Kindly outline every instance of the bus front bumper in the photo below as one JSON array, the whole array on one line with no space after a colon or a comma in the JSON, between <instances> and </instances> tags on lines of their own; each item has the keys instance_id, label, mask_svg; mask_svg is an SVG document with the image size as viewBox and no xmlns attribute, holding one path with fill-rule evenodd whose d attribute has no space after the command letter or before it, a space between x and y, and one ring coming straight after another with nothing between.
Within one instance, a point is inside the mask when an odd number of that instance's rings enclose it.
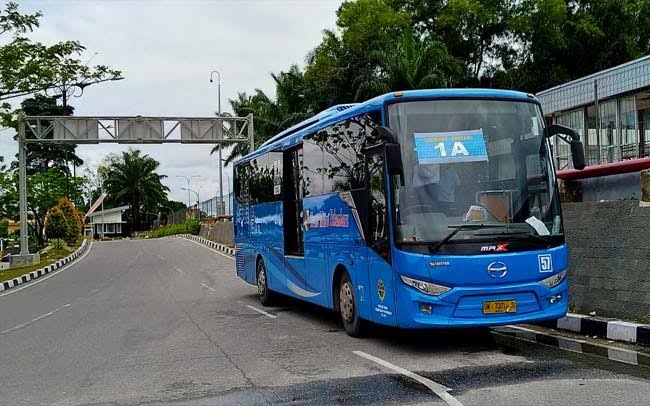
<instances>
[{"instance_id":1,"label":"bus front bumper","mask_svg":"<svg viewBox=\"0 0 650 406\"><path fill-rule=\"evenodd\" d=\"M398 323L401 328L461 328L484 327L511 324L529 323L561 318L566 314L568 307L568 284L566 279L556 287L548 288L536 282L524 284L485 287L457 287L439 296L429 296L399 282L396 291ZM485 314L483 308L484 302L514 301L516 302L516 312Z\"/></svg>"}]
</instances>

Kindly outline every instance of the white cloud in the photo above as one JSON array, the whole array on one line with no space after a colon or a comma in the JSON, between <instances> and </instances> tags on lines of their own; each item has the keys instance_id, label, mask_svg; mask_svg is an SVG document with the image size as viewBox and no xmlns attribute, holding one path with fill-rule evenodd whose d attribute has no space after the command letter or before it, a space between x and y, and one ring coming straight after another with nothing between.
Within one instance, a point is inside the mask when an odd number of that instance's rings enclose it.
<instances>
[{"instance_id":1,"label":"white cloud","mask_svg":"<svg viewBox=\"0 0 650 406\"><path fill-rule=\"evenodd\" d=\"M257 87L272 95L274 89L270 73L285 69L294 63L304 65L305 54L319 43L324 29L335 27L335 12L342 0L251 1L67 1L21 1L22 11L43 10L42 26L31 36L36 40L48 43L65 40L78 40L87 47L87 58L94 56L91 64L105 64L123 71L124 80L108 84L100 84L87 88L83 97L71 100L76 115L211 116L217 109L217 87L209 82L210 70L217 69L222 73L222 110L229 111L228 98L235 98L239 91L251 92ZM187 201L187 193L179 189L187 183L176 176L201 175L201 179L192 179L192 185L201 186L201 199L217 195L218 183L217 157L209 155L210 145L151 145L136 146L161 162L160 173L169 175L165 182L171 189L170 197L177 200ZM102 144L78 147L78 153L91 168L108 153L125 150L128 146ZM0 135L0 154L8 159L17 152L10 131L2 131ZM232 168L225 169L224 187L226 191Z\"/></svg>"}]
</instances>

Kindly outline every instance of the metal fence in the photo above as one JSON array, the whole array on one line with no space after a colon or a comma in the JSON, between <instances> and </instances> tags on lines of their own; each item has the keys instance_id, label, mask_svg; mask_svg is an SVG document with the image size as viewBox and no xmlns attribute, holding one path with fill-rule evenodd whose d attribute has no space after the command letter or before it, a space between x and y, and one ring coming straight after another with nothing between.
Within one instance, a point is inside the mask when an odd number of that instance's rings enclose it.
<instances>
[{"instance_id":1,"label":"metal fence","mask_svg":"<svg viewBox=\"0 0 650 406\"><path fill-rule=\"evenodd\" d=\"M189 219L203 220L215 218L221 215L232 215L233 197L233 193L223 195L223 202L219 203L219 195L203 201L188 208L185 208L178 211L169 213L166 218L167 224L178 224L186 222ZM162 215L157 224L154 224L154 228L165 221L165 219Z\"/></svg>"}]
</instances>

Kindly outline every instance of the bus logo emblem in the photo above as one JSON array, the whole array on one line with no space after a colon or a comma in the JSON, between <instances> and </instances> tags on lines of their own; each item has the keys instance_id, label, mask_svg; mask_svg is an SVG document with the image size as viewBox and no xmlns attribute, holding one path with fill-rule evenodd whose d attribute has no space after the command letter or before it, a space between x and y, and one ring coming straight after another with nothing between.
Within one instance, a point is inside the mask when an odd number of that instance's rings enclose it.
<instances>
[{"instance_id":1,"label":"bus logo emblem","mask_svg":"<svg viewBox=\"0 0 650 406\"><path fill-rule=\"evenodd\" d=\"M506 276L508 270L506 264L502 262L493 262L488 265L487 270L488 275L494 278L502 278Z\"/></svg>"},{"instance_id":2,"label":"bus logo emblem","mask_svg":"<svg viewBox=\"0 0 650 406\"><path fill-rule=\"evenodd\" d=\"M385 288L383 280L379 279L377 283L377 292L380 300L383 301L385 297Z\"/></svg>"}]
</instances>

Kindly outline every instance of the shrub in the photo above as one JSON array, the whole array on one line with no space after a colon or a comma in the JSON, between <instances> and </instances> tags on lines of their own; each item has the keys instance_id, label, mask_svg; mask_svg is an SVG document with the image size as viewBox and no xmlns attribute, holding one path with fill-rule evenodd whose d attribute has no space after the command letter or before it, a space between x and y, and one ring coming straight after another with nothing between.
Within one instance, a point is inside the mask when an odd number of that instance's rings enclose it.
<instances>
[{"instance_id":1,"label":"shrub","mask_svg":"<svg viewBox=\"0 0 650 406\"><path fill-rule=\"evenodd\" d=\"M186 228L186 232L194 235L198 235L200 230L200 222L197 220L189 219L191 220L187 220L185 224Z\"/></svg>"},{"instance_id":2,"label":"shrub","mask_svg":"<svg viewBox=\"0 0 650 406\"><path fill-rule=\"evenodd\" d=\"M57 238L53 239L52 239L50 243L53 249L58 250L60 250L64 248L66 244L66 243L63 239Z\"/></svg>"},{"instance_id":3,"label":"shrub","mask_svg":"<svg viewBox=\"0 0 650 406\"><path fill-rule=\"evenodd\" d=\"M73 243L78 239L81 234L82 228L82 223L80 219L79 211L72 203L67 197L62 197L58 202L57 206L62 212L68 224L68 231L65 238L69 243Z\"/></svg>"},{"instance_id":4,"label":"shrub","mask_svg":"<svg viewBox=\"0 0 650 406\"><path fill-rule=\"evenodd\" d=\"M200 228L200 224L198 220L188 220L182 224L176 224L168 225L164 226L152 231L148 234L150 238L158 238L172 235L189 233L196 235L199 233Z\"/></svg>"},{"instance_id":5,"label":"shrub","mask_svg":"<svg viewBox=\"0 0 650 406\"><path fill-rule=\"evenodd\" d=\"M58 206L54 206L48 210L45 220L45 226L46 234L49 239L53 239L66 238L69 234L69 227L66 219L64 214Z\"/></svg>"},{"instance_id":6,"label":"shrub","mask_svg":"<svg viewBox=\"0 0 650 406\"><path fill-rule=\"evenodd\" d=\"M4 238L8 237L9 233L8 230L8 226L9 222L6 220L2 220L4 221L0 221L0 238Z\"/></svg>"}]
</instances>

